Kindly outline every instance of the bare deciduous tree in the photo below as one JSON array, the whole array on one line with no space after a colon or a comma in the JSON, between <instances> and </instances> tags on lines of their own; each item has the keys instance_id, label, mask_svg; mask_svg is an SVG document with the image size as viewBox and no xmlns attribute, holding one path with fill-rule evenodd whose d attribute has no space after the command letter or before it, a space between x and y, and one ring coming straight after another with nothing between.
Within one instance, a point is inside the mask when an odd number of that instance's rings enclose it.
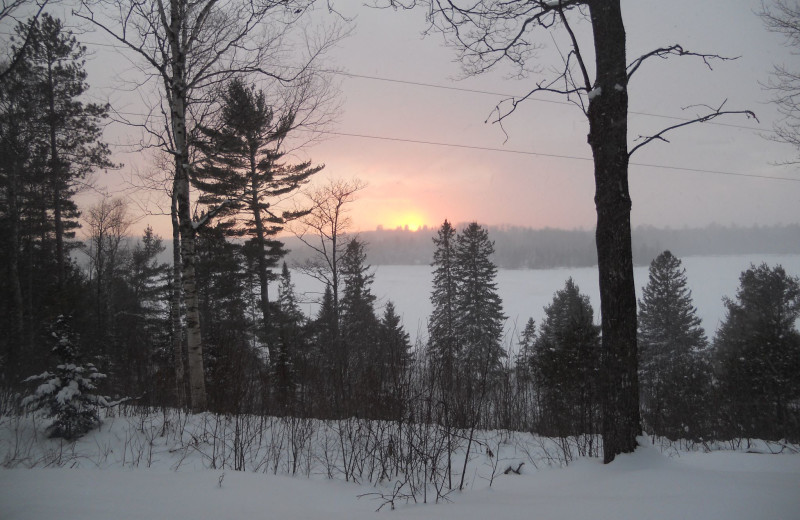
<instances>
[{"instance_id":1,"label":"bare deciduous tree","mask_svg":"<svg viewBox=\"0 0 800 520\"><path fill-rule=\"evenodd\" d=\"M774 66L772 76L765 86L772 94L774 103L776 104L783 119L774 125L775 135L775 140L792 145L800 153L800 68L791 68L783 63ZM784 0L772 0L768 2L763 2L760 14L768 30L784 35L787 45L793 49L793 54L797 55L800 50L800 3ZM800 155L792 163L800 162Z\"/></svg>"},{"instance_id":2,"label":"bare deciduous tree","mask_svg":"<svg viewBox=\"0 0 800 520\"><path fill-rule=\"evenodd\" d=\"M536 38L540 32L560 30L569 44L569 51L561 53L561 66L550 76L539 81L522 97L505 100L496 107L494 121L501 124L521 103L538 93L552 93L565 96L583 111L589 122L588 141L593 153L597 220L596 236L602 321L603 417L604 461L611 462L617 454L631 452L636 448L636 436L640 433L637 368L637 325L635 288L633 275L630 220L631 202L628 184L628 166L631 153L656 140L666 141L664 135L670 131L689 124L706 121L731 112L711 108L691 121L672 126L650 136L642 136L639 144L629 150L627 130L628 108L628 86L632 77L648 59L675 56L695 56L709 64L720 56L691 52L676 44L654 49L628 63L626 56L626 37L620 0L383 0L382 5L407 8L424 6L431 29L442 32L457 50L466 75L477 75L501 66L511 65L522 79L534 71L536 53L543 48ZM589 20L592 31L592 46L576 33L579 19Z\"/></svg>"},{"instance_id":3,"label":"bare deciduous tree","mask_svg":"<svg viewBox=\"0 0 800 520\"><path fill-rule=\"evenodd\" d=\"M299 220L300 227L294 231L297 237L317 254L317 258L301 267L306 273L324 283L332 291L334 311L338 318L340 312L339 302L341 271L341 258L347 245L347 231L351 225L351 220L347 213L347 205L354 201L357 193L366 187L365 183L358 179L347 180L339 179L332 179L325 185L307 193L309 214Z\"/></svg>"}]
</instances>

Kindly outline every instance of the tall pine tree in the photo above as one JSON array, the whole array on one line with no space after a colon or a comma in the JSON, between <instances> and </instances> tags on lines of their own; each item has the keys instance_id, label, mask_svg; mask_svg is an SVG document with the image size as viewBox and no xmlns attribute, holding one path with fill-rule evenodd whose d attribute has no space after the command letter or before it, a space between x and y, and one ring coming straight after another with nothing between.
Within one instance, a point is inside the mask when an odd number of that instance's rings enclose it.
<instances>
[{"instance_id":1,"label":"tall pine tree","mask_svg":"<svg viewBox=\"0 0 800 520\"><path fill-rule=\"evenodd\" d=\"M714 345L724 411L731 428L722 435L796 440L800 439L800 415L795 404L800 396L800 336L796 324L800 314L800 279L788 275L781 266L771 267L762 263L758 268L754 265L740 275L740 284L735 300L725 299L727 314L715 337Z\"/></svg>"},{"instance_id":2,"label":"tall pine tree","mask_svg":"<svg viewBox=\"0 0 800 520\"><path fill-rule=\"evenodd\" d=\"M599 387L600 351L600 327L593 322L593 310L588 299L570 277L566 282L564 288L556 292L550 305L545 308L545 313L535 345L533 360L534 372L538 382L542 410L540 410L541 422L539 426L541 433L562 436L599 433L600 396Z\"/></svg>"},{"instance_id":3,"label":"tall pine tree","mask_svg":"<svg viewBox=\"0 0 800 520\"><path fill-rule=\"evenodd\" d=\"M695 308L681 261L668 251L664 251L650 263L648 284L643 289L642 298L639 302L639 369L642 416L646 428L655 435L663 435L673 439L685 437L696 438L703 435L707 414L707 401L711 389L710 366L707 349L708 343Z\"/></svg>"},{"instance_id":4,"label":"tall pine tree","mask_svg":"<svg viewBox=\"0 0 800 520\"><path fill-rule=\"evenodd\" d=\"M446 219L433 239L435 248L432 266L434 266L431 297L432 310L428 323L428 347L435 376L445 394L450 393L454 388L456 377L457 358L460 352L458 331L456 325L457 284L455 251L456 245L456 231Z\"/></svg>"},{"instance_id":5,"label":"tall pine tree","mask_svg":"<svg viewBox=\"0 0 800 520\"><path fill-rule=\"evenodd\" d=\"M505 317L495 281L497 269L491 258L494 251L494 244L489 239L487 230L473 222L457 236L455 249L456 311L455 325L461 339L460 361L468 377L480 378L498 371L502 369L502 359L506 354L501 345Z\"/></svg>"},{"instance_id":6,"label":"tall pine tree","mask_svg":"<svg viewBox=\"0 0 800 520\"><path fill-rule=\"evenodd\" d=\"M209 206L209 214L228 215L224 225L229 235L249 237L251 252L255 255L261 295L261 306L265 340L270 334L270 312L268 285L275 277L272 271L287 252L275 237L283 228L286 223L308 212L280 209L280 202L306 182L310 176L320 171L324 166L312 166L311 161L293 164L284 163L283 141L295 127L298 106L287 106L282 113L276 113L276 108L268 104L265 93L239 79L234 79L221 91L221 112L217 127L200 127L201 133L206 137L197 144L205 158L203 165L193 176L193 183L205 193L199 201Z\"/></svg>"}]
</instances>

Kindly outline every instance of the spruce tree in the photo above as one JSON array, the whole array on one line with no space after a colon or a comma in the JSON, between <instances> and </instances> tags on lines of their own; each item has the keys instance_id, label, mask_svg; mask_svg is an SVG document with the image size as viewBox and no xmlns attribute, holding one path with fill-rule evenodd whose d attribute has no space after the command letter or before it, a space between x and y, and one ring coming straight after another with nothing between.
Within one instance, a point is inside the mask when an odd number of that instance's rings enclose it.
<instances>
[{"instance_id":1,"label":"spruce tree","mask_svg":"<svg viewBox=\"0 0 800 520\"><path fill-rule=\"evenodd\" d=\"M456 243L456 231L446 219L433 239L435 248L432 266L434 266L431 297L432 311L428 323L428 349L432 359L434 371L444 393L453 391L455 380L456 361L460 352L458 331L456 325L456 302L457 288L455 251Z\"/></svg>"},{"instance_id":2,"label":"spruce tree","mask_svg":"<svg viewBox=\"0 0 800 520\"><path fill-rule=\"evenodd\" d=\"M730 427L723 435L754 437L773 439L787 438L796 441L800 438L800 415L795 404L800 396L800 336L796 324L800 314L800 279L788 275L781 266L772 267L762 264L757 267L753 265L742 273L735 300L725 298L726 316L715 337L714 346L725 419Z\"/></svg>"},{"instance_id":3,"label":"spruce tree","mask_svg":"<svg viewBox=\"0 0 800 520\"><path fill-rule=\"evenodd\" d=\"M594 323L593 312L588 296L583 295L570 277L566 282L564 288L556 292L550 305L545 308L545 313L535 345L534 364L535 376L538 380L542 403L540 433L562 436L567 436L599 432L599 411L600 327Z\"/></svg>"},{"instance_id":4,"label":"spruce tree","mask_svg":"<svg viewBox=\"0 0 800 520\"><path fill-rule=\"evenodd\" d=\"M495 281L497 269L491 258L494 251L493 243L489 239L487 230L473 222L456 237L455 258L456 300L455 327L458 331L461 342L459 359L467 377L480 378L502 370L502 358L506 356L501 344L505 317Z\"/></svg>"},{"instance_id":5,"label":"spruce tree","mask_svg":"<svg viewBox=\"0 0 800 520\"><path fill-rule=\"evenodd\" d=\"M27 378L26 382L42 381L32 394L23 399L22 405L34 410L44 410L46 416L53 420L47 428L50 437L59 437L70 440L80 437L101 423L97 407L109 405L106 397L95 394L97 382L107 376L98 372L93 364L81 365L76 333L74 333L68 316L60 315L51 327L52 354L58 361L54 371L46 371L41 374Z\"/></svg>"},{"instance_id":6,"label":"spruce tree","mask_svg":"<svg viewBox=\"0 0 800 520\"><path fill-rule=\"evenodd\" d=\"M376 298L370 290L374 275L370 271L370 266L366 265L366 255L364 243L354 237L348 242L342 260L342 276L345 284L341 302L341 343L344 350L343 357L346 361L345 380L342 385L346 389L344 397L364 413L372 415L377 411L378 403L374 401L379 394L382 382L380 375L380 358L378 350L378 327L379 323L374 307Z\"/></svg>"},{"instance_id":7,"label":"spruce tree","mask_svg":"<svg viewBox=\"0 0 800 520\"><path fill-rule=\"evenodd\" d=\"M273 348L271 352L270 363L273 386L276 403L281 411L291 413L296 411L291 408L297 400L298 389L302 390L304 379L307 373L308 356L305 323L305 317L299 307L294 287L288 267L284 261L279 280L276 316L276 331Z\"/></svg>"},{"instance_id":8,"label":"spruce tree","mask_svg":"<svg viewBox=\"0 0 800 520\"><path fill-rule=\"evenodd\" d=\"M639 302L639 349L640 363L639 370L642 417L649 432L675 439L684 437L695 438L702 436L707 428L707 401L711 387L710 370L705 333L692 302L692 297L681 261L666 250L652 261L649 270L649 280L642 293L642 298Z\"/></svg>"},{"instance_id":9,"label":"spruce tree","mask_svg":"<svg viewBox=\"0 0 800 520\"><path fill-rule=\"evenodd\" d=\"M395 419L403 416L403 405L407 396L407 372L410 368L412 357L409 335L404 329L400 318L397 314L393 303L389 301L386 305L379 326L378 341L378 351L380 367L382 417L389 419Z\"/></svg>"}]
</instances>

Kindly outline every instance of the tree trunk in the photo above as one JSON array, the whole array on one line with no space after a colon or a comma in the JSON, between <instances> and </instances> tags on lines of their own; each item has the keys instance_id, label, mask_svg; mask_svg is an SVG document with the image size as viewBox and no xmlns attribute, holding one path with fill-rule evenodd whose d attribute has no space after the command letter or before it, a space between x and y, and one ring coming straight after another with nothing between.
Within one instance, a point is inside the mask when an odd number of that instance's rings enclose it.
<instances>
[{"instance_id":1,"label":"tree trunk","mask_svg":"<svg viewBox=\"0 0 800 520\"><path fill-rule=\"evenodd\" d=\"M189 159L186 123L186 50L182 46L186 43L181 40L184 36L182 29L187 22L188 13L182 0L171 0L170 5L170 25L167 36L170 43L171 56L172 82L167 85L171 112L171 121L175 150L175 173L174 188L177 199L181 246L182 284L186 313L187 347L191 405L193 412L203 412L207 407L204 374L202 341L200 325L199 303L195 275L195 231L191 217L189 171Z\"/></svg>"},{"instance_id":2,"label":"tree trunk","mask_svg":"<svg viewBox=\"0 0 800 520\"><path fill-rule=\"evenodd\" d=\"M595 0L589 3L594 37L597 77L591 97L588 113L590 128L588 139L593 152L595 169L597 225L596 233L602 324L602 391L604 463L612 462L617 454L633 452L636 447L636 437L640 432L637 363L637 321L635 287L633 275L630 218L631 202L628 185L627 115L628 108L625 33L619 0Z\"/></svg>"},{"instance_id":3,"label":"tree trunk","mask_svg":"<svg viewBox=\"0 0 800 520\"><path fill-rule=\"evenodd\" d=\"M251 150L250 155L250 168L252 196L251 202L257 241L258 269L261 297L261 309L263 320L263 325L264 339L270 361L272 363L271 352L269 343L270 333L270 323L269 300L268 292L269 274L267 266L265 230L260 211L256 175L255 153Z\"/></svg>"},{"instance_id":4,"label":"tree trunk","mask_svg":"<svg viewBox=\"0 0 800 520\"><path fill-rule=\"evenodd\" d=\"M183 343L182 339L183 333L181 321L181 278L180 229L178 216L177 201L175 194L175 186L173 186L171 213L173 236L173 260L171 296L172 340L173 355L175 371L175 385L176 407L182 407L186 405L185 385L183 351Z\"/></svg>"},{"instance_id":5,"label":"tree trunk","mask_svg":"<svg viewBox=\"0 0 800 520\"><path fill-rule=\"evenodd\" d=\"M16 174L18 170L15 166L13 172L10 176L8 189L8 203L9 233L7 245L9 254L9 271L12 296L12 316L10 316L11 329L8 341L7 364L9 374L19 374L18 358L19 348L22 344L24 327L23 300L19 268L19 210L18 212Z\"/></svg>"},{"instance_id":6,"label":"tree trunk","mask_svg":"<svg viewBox=\"0 0 800 520\"><path fill-rule=\"evenodd\" d=\"M56 246L57 277L59 292L63 288L65 276L64 232L61 209L61 174L62 166L58 154L56 127L55 89L53 76L52 63L48 62L48 79L49 127L50 149L51 155L50 159L51 177L53 188L53 212Z\"/></svg>"}]
</instances>

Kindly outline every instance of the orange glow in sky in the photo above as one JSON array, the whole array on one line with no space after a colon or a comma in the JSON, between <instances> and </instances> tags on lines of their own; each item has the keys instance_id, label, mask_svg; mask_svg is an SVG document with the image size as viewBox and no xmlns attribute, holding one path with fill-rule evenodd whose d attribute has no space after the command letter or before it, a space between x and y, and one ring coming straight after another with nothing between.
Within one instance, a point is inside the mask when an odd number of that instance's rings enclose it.
<instances>
[{"instance_id":1,"label":"orange glow in sky","mask_svg":"<svg viewBox=\"0 0 800 520\"><path fill-rule=\"evenodd\" d=\"M416 231L428 223L424 217L423 212L416 210L405 210L384 216L382 224L385 229L407 228L412 231Z\"/></svg>"}]
</instances>

